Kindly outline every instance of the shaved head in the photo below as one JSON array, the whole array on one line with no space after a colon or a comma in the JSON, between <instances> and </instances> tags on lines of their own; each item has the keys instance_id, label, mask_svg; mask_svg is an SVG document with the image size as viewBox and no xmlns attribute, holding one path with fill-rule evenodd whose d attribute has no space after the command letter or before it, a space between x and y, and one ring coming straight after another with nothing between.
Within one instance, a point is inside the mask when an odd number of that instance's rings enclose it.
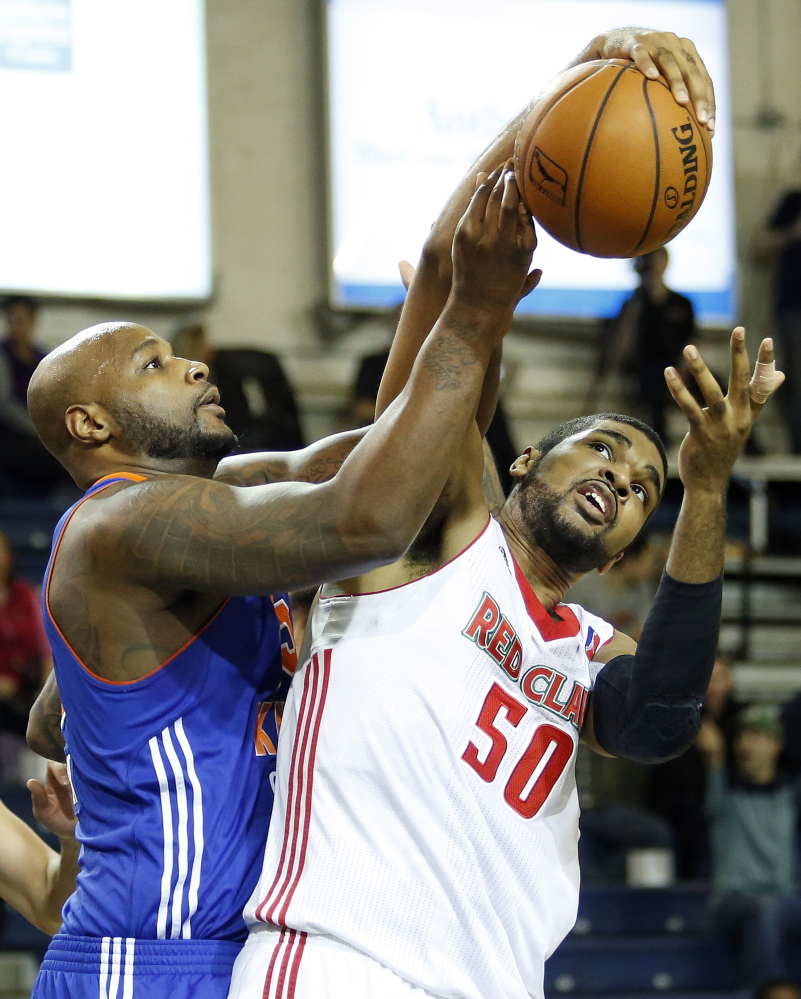
<instances>
[{"instance_id":1,"label":"shaved head","mask_svg":"<svg viewBox=\"0 0 801 999\"><path fill-rule=\"evenodd\" d=\"M85 404L108 404L110 387L114 377L115 362L124 352L127 345L154 335L144 327L129 322L111 322L94 325L79 332L46 356L37 367L28 387L27 401L31 418L43 444L56 457L61 459L72 440L65 421L65 415L70 406Z\"/></svg>"},{"instance_id":2,"label":"shaved head","mask_svg":"<svg viewBox=\"0 0 801 999\"><path fill-rule=\"evenodd\" d=\"M109 468L118 469L133 464L142 470L187 472L186 462L216 463L233 449L237 440L225 422L217 392L208 380L208 368L202 363L174 357L169 344L144 326L128 322L107 322L84 329L45 357L35 371L28 388L28 408L36 429L44 445L78 481L93 481Z\"/></svg>"}]
</instances>

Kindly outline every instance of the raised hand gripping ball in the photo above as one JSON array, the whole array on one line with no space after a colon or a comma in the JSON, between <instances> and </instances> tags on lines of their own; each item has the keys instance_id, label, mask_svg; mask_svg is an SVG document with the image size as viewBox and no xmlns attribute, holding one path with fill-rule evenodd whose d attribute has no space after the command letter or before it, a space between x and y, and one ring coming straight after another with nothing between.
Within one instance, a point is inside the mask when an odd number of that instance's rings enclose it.
<instances>
[{"instance_id":1,"label":"raised hand gripping ball","mask_svg":"<svg viewBox=\"0 0 801 999\"><path fill-rule=\"evenodd\" d=\"M600 257L631 257L651 252L676 236L696 214L707 192L712 166L711 138L706 127L698 122L691 106L678 105L663 78L648 79L627 60L596 60L568 70L555 79L539 97L516 137L514 163L516 179L527 206L538 223L558 241L577 251Z\"/></svg>"}]
</instances>

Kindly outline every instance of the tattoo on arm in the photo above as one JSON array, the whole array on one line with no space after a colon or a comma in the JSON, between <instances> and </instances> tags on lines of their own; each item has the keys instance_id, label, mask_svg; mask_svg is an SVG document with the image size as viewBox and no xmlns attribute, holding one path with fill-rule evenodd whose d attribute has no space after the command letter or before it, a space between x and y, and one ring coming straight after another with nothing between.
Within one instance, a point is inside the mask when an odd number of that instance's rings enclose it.
<instances>
[{"instance_id":1,"label":"tattoo on arm","mask_svg":"<svg viewBox=\"0 0 801 999\"><path fill-rule=\"evenodd\" d=\"M216 480L239 486L253 486L292 481L317 483L327 481L335 476L346 459L366 433L365 428L325 438L300 451L283 453L258 453L237 456L222 462Z\"/></svg>"},{"instance_id":2,"label":"tattoo on arm","mask_svg":"<svg viewBox=\"0 0 801 999\"><path fill-rule=\"evenodd\" d=\"M354 549L358 544L342 536L329 488L299 483L275 484L261 487L260 494L208 480L171 477L122 491L111 529L108 521L93 525L93 549L125 566L133 579L146 584L164 586L179 585L183 588L228 595L272 592L276 588L299 587L335 577L342 566L357 559ZM269 499L262 490L269 490Z\"/></svg>"},{"instance_id":3,"label":"tattoo on arm","mask_svg":"<svg viewBox=\"0 0 801 999\"><path fill-rule=\"evenodd\" d=\"M59 762L65 762L64 741L61 729L62 707L54 673L51 673L30 712L27 737L29 745L39 756Z\"/></svg>"},{"instance_id":4,"label":"tattoo on arm","mask_svg":"<svg viewBox=\"0 0 801 999\"><path fill-rule=\"evenodd\" d=\"M446 336L442 335L434 347L428 350L424 356L423 363L436 378L436 391L459 389L461 383L461 376L465 368L474 366L477 362L475 355L467 347L464 336L455 333Z\"/></svg>"}]
</instances>

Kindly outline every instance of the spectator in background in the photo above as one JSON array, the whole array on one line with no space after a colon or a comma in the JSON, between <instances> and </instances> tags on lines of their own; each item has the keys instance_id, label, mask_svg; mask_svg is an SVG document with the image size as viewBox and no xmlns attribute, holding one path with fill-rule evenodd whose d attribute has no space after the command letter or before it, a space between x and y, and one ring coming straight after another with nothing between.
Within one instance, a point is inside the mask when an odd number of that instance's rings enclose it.
<instances>
[{"instance_id":1,"label":"spectator in background","mask_svg":"<svg viewBox=\"0 0 801 999\"><path fill-rule=\"evenodd\" d=\"M604 377L615 372L627 376L633 387L632 403L638 415L651 425L667 443L665 411L672 402L664 377L666 366L682 367L682 350L696 335L693 306L688 298L672 290L665 284L664 276L669 260L668 251L663 247L633 260L633 266L640 279L640 285L624 303L618 316L607 329L600 349L598 371L591 395L596 393Z\"/></svg>"},{"instance_id":2,"label":"spectator in background","mask_svg":"<svg viewBox=\"0 0 801 999\"><path fill-rule=\"evenodd\" d=\"M36 588L25 580L15 577L13 556L7 537L0 532L0 780L17 780L20 754L25 749L25 736L29 712L42 686L46 674L51 666L50 651L43 625L40 596Z\"/></svg>"},{"instance_id":3,"label":"spectator in background","mask_svg":"<svg viewBox=\"0 0 801 999\"><path fill-rule=\"evenodd\" d=\"M788 934L801 930L801 902L794 883L794 847L799 808L797 783L781 774L777 766L783 741L779 709L774 706L751 705L738 714L734 744L734 768L726 770L726 741L720 726L708 717L702 724L697 743L707 763L707 813L709 817L713 872L712 904L722 927L736 937L741 961L740 976L743 985L756 985L768 978L787 976L782 953Z\"/></svg>"},{"instance_id":4,"label":"spectator in background","mask_svg":"<svg viewBox=\"0 0 801 999\"><path fill-rule=\"evenodd\" d=\"M245 348L216 349L211 343L206 328L201 324L192 324L179 329L172 339L173 352L178 356L204 362L210 369L209 380L218 387L226 414L226 422L236 433L241 451L284 451L302 448L304 443L296 400L291 386L276 355L265 351Z\"/></svg>"},{"instance_id":5,"label":"spectator in background","mask_svg":"<svg viewBox=\"0 0 801 999\"><path fill-rule=\"evenodd\" d=\"M3 301L3 309L6 325L5 337L0 341L0 476L7 481L9 491L46 492L68 481L62 468L42 445L35 431L27 409L27 388L34 370L46 352L35 344L34 339L38 308L34 300L25 296L10 296Z\"/></svg>"},{"instance_id":6,"label":"spectator in background","mask_svg":"<svg viewBox=\"0 0 801 999\"><path fill-rule=\"evenodd\" d=\"M779 397L783 405L793 453L801 453L801 181L784 194L767 223L767 230L763 237L763 252L776 260L774 300L776 334L782 368L786 373L786 383Z\"/></svg>"},{"instance_id":7,"label":"spectator in background","mask_svg":"<svg viewBox=\"0 0 801 999\"><path fill-rule=\"evenodd\" d=\"M676 868L678 877L684 880L707 879L711 872L708 826L705 806L707 773L704 756L698 744L694 743L684 754L672 760L650 767L646 803L650 809L667 820L673 830L676 855ZM716 724L723 733L727 748L727 761L732 760L731 743L735 718L739 708L732 696L732 677L726 657L719 653L716 659L702 710L702 717Z\"/></svg>"}]
</instances>

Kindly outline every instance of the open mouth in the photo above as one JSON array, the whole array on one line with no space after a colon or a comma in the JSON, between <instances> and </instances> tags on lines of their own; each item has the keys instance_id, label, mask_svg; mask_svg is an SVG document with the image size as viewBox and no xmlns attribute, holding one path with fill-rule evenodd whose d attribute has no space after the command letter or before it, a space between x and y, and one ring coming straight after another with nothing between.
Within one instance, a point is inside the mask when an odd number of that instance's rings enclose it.
<instances>
[{"instance_id":1,"label":"open mouth","mask_svg":"<svg viewBox=\"0 0 801 999\"><path fill-rule=\"evenodd\" d=\"M210 388L197 405L197 408L210 407L216 407L220 408L220 396L219 392L215 387Z\"/></svg>"},{"instance_id":2,"label":"open mouth","mask_svg":"<svg viewBox=\"0 0 801 999\"><path fill-rule=\"evenodd\" d=\"M580 511L584 514L585 518L592 523L603 524L609 523L615 518L617 511L617 501L609 486L598 480L591 480L582 484L577 490Z\"/></svg>"}]
</instances>

